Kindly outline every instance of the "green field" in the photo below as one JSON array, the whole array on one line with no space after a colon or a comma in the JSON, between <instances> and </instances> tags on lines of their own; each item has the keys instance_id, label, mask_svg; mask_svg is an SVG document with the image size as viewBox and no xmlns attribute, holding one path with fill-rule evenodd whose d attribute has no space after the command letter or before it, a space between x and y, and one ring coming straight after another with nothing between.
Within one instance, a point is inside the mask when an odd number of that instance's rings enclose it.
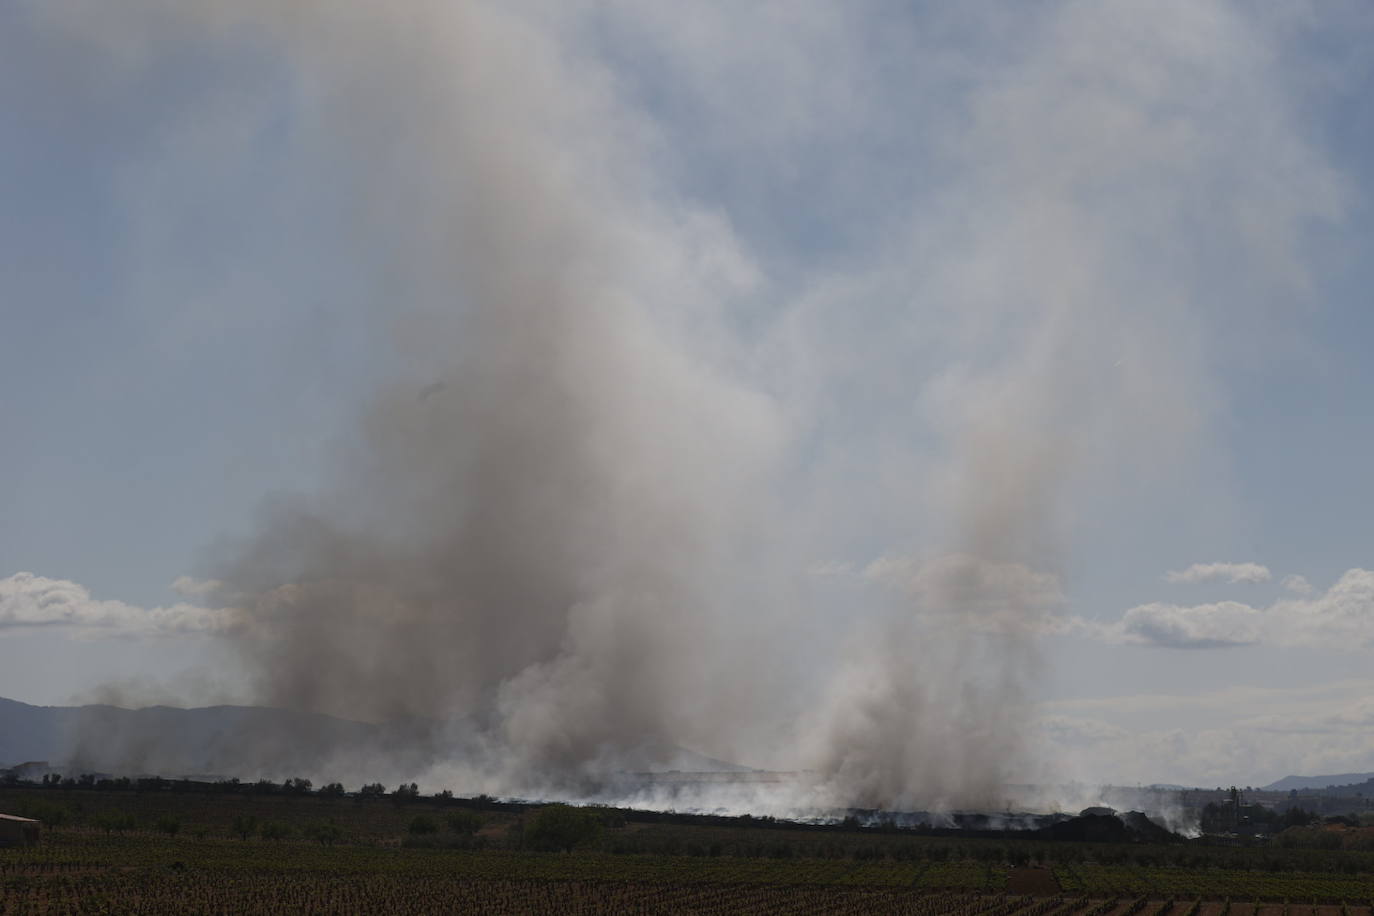
<instances>
[{"instance_id":1,"label":"green field","mask_svg":"<svg viewBox=\"0 0 1374 916\"><path fill-rule=\"evenodd\" d=\"M49 825L37 847L0 849L3 913L221 913L281 911L331 913L450 912L834 913L1123 914L1306 916L1368 913L1374 882L1369 852L1199 845L1087 844L1007 838L970 838L854 828L807 828L755 819L694 818L585 808L571 816L592 828L568 841L572 851L549 851L546 809L473 800L321 797L203 792L59 790L0 788L0 812L39 814Z\"/></svg>"}]
</instances>

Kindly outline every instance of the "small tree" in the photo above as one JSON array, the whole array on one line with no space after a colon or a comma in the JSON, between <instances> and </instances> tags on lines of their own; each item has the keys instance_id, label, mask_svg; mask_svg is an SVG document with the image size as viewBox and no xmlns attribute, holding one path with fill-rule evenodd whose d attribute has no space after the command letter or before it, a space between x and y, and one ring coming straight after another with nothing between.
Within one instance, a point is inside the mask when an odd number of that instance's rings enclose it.
<instances>
[{"instance_id":1,"label":"small tree","mask_svg":"<svg viewBox=\"0 0 1374 916\"><path fill-rule=\"evenodd\" d=\"M120 812L110 811L97 816L94 820L95 825L104 829L106 833L127 831L135 829L136 821L132 815Z\"/></svg>"},{"instance_id":2,"label":"small tree","mask_svg":"<svg viewBox=\"0 0 1374 916\"><path fill-rule=\"evenodd\" d=\"M256 817L251 815L242 815L234 819L232 827L232 831L245 841L257 831L258 827L258 821Z\"/></svg>"},{"instance_id":3,"label":"small tree","mask_svg":"<svg viewBox=\"0 0 1374 916\"><path fill-rule=\"evenodd\" d=\"M583 810L566 805L549 805L534 814L524 833L525 842L530 848L549 851L559 850L569 852L574 848L590 841L600 834L602 827L601 817L595 812Z\"/></svg>"},{"instance_id":4,"label":"small tree","mask_svg":"<svg viewBox=\"0 0 1374 916\"><path fill-rule=\"evenodd\" d=\"M315 840L323 846L330 845L342 839L342 831L333 821L317 822L308 826L303 833L307 838Z\"/></svg>"},{"instance_id":5,"label":"small tree","mask_svg":"<svg viewBox=\"0 0 1374 916\"><path fill-rule=\"evenodd\" d=\"M31 818L42 821L48 827L60 826L67 821L69 814L68 808L64 805L44 800L35 800L25 804L20 804L18 813Z\"/></svg>"},{"instance_id":6,"label":"small tree","mask_svg":"<svg viewBox=\"0 0 1374 916\"><path fill-rule=\"evenodd\" d=\"M410 833L416 835L428 835L436 833L438 828L433 818L422 814L413 818L408 827Z\"/></svg>"},{"instance_id":7,"label":"small tree","mask_svg":"<svg viewBox=\"0 0 1374 916\"><path fill-rule=\"evenodd\" d=\"M342 797L345 793L343 785L337 782L331 782L320 788L318 791L319 796L332 797Z\"/></svg>"},{"instance_id":8,"label":"small tree","mask_svg":"<svg viewBox=\"0 0 1374 916\"><path fill-rule=\"evenodd\" d=\"M459 811L450 814L447 818L447 826L453 833L464 836L471 836L480 830L484 822L480 816L472 812L464 811Z\"/></svg>"},{"instance_id":9,"label":"small tree","mask_svg":"<svg viewBox=\"0 0 1374 916\"><path fill-rule=\"evenodd\" d=\"M1295 806L1287 809L1279 819L1280 829L1297 826L1306 826L1316 819L1315 815L1299 807Z\"/></svg>"},{"instance_id":10,"label":"small tree","mask_svg":"<svg viewBox=\"0 0 1374 916\"><path fill-rule=\"evenodd\" d=\"M261 837L265 840L277 841L289 837L291 832L290 828L286 823L275 821L270 821L262 824L260 831Z\"/></svg>"},{"instance_id":11,"label":"small tree","mask_svg":"<svg viewBox=\"0 0 1374 916\"><path fill-rule=\"evenodd\" d=\"M180 831L180 821L174 817L168 816L164 816L156 821L156 828L169 836L174 836Z\"/></svg>"}]
</instances>

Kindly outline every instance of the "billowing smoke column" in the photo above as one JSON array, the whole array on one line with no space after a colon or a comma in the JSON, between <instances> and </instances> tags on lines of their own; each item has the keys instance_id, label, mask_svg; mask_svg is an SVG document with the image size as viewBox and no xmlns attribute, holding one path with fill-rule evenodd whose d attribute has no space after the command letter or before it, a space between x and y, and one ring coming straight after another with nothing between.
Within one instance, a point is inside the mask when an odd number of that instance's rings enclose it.
<instances>
[{"instance_id":1,"label":"billowing smoke column","mask_svg":"<svg viewBox=\"0 0 1374 916\"><path fill-rule=\"evenodd\" d=\"M816 767L842 799L868 806L1001 806L1009 803L1008 782L1063 783L1077 773L1078 760L1036 759L1028 747L1043 664L1036 637L1068 626L1059 574L1075 526L1102 524L1130 488L1162 486L1182 453L1204 454L1198 433L1215 397L1204 362L1226 352L1221 335L1256 339L1235 327L1265 321L1285 295L1302 295L1302 225L1339 213L1332 172L1300 140L1277 78L1271 23L1245 18L1227 4L1123 4L1061 4L1017 45L1014 65L980 86L968 99L966 128L953 143L962 165L931 220L942 228L916 236L912 284L944 352L921 397L947 451L930 476L941 529L933 547L881 557L865 569L866 578L890 585L898 598L888 617L858 635L813 733ZM1297 195L1279 189L1282 175L1303 186ZM1239 275L1221 264L1245 264Z\"/></svg>"},{"instance_id":2,"label":"billowing smoke column","mask_svg":"<svg viewBox=\"0 0 1374 916\"><path fill-rule=\"evenodd\" d=\"M164 29L262 42L291 62L297 116L350 202L352 251L372 280L400 364L371 396L319 494L275 502L243 554L214 572L243 619L232 635L262 702L408 725L412 773L441 762L487 791L603 793L613 774L663 762L678 744L808 773L793 804L918 808L1001 805L1007 781L1047 775L1028 752L1041 634L1057 625L1066 532L1089 505L1114 506L1121 477L1148 483L1184 449L1208 410L1201 341L1214 328L1300 285L1298 229L1334 208L1328 176L1295 136L1262 31L1220 2L1059 4L1016 26L1014 54L989 21L936 22L900 68L858 72L876 32L859 26L865 10L773 18L706 6L691 26L642 9L475 2L146 3ZM872 256L808 260L769 253L818 243L742 220L739 239L722 210L684 190L672 132L588 39L599 16L628 19L647 36L680 38L686 59L711 51L695 85L706 121L749 135L736 153L746 179L797 168L808 140L837 157L835 171L881 169L874 186L904 188L917 171L932 183L910 197L856 193L853 204L873 207ZM888 106L877 118L923 157L918 164L842 158L871 124L846 112L871 93ZM829 79L737 111L803 72ZM817 597L810 568L848 588L839 602ZM740 47L735 18L765 31ZM1217 273L1211 264L1242 265L1254 281ZM875 91L874 71L910 82ZM768 45L763 73L740 65Z\"/></svg>"},{"instance_id":3,"label":"billowing smoke column","mask_svg":"<svg viewBox=\"0 0 1374 916\"><path fill-rule=\"evenodd\" d=\"M674 729L709 688L716 627L726 612L728 564L745 556L779 425L769 400L733 381L724 355L693 348L715 318L703 306L737 281L680 261L731 253L699 250L690 225L663 224L663 213L641 212L650 179L614 135L619 118L596 72L568 71L547 38L493 4L424 3L383 15L362 3L324 6L291 39L327 87L328 115L364 176L361 232L397 278L397 335L414 368L375 396L334 486L313 504L278 506L244 560L222 576L244 599L243 653L258 673L264 700L370 719L444 723L463 750L492 764L506 787L571 792L671 749ZM673 335L670 320L701 325Z\"/></svg>"}]
</instances>

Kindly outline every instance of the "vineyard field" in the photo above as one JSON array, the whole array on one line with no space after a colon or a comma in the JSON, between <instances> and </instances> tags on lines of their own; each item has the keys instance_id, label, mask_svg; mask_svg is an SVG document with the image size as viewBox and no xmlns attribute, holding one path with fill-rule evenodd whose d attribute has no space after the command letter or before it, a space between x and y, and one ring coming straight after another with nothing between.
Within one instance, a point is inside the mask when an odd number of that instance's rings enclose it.
<instances>
[{"instance_id":1,"label":"vineyard field","mask_svg":"<svg viewBox=\"0 0 1374 916\"><path fill-rule=\"evenodd\" d=\"M0 789L0 809L44 816L43 840L37 846L0 848L0 914L227 913L287 911L309 913L892 913L1015 916L1373 916L1374 874L1362 852L1220 848L1203 845L1091 844L1004 837L979 839L841 827L816 829L740 819L725 824L596 809L560 809L591 830L584 838L540 846L539 819L554 808L493 803L465 807L453 799L419 800L95 792Z\"/></svg>"}]
</instances>

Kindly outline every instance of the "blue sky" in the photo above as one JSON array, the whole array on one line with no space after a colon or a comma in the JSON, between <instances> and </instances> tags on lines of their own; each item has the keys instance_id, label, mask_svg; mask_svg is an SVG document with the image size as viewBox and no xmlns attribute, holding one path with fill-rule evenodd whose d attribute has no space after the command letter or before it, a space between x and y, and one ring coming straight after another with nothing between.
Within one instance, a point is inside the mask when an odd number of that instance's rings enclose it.
<instances>
[{"instance_id":1,"label":"blue sky","mask_svg":"<svg viewBox=\"0 0 1374 916\"><path fill-rule=\"evenodd\" d=\"M581 121L548 128L569 142L569 169L610 161L626 175L623 208L649 229L633 282L655 289L655 256L698 281L701 299L663 305L661 320L740 387L767 400L779 431L769 477L790 534L769 570L788 563L813 617L789 647L801 679L823 683L823 646L906 596L920 605L925 572L968 548L983 496L1003 485L1035 489L1050 508L1006 523L1031 532L988 562L1054 576L1035 692L1048 743L1071 750L1096 779L1262 783L1291 771L1374 771L1368 656L1374 645L1374 598L1357 574L1374 567L1370 454L1374 453L1372 148L1373 14L1362 4L1290 5L1280 11L1236 3L853 4L565 4L529 3L512 13L595 89ZM445 141L443 111L387 98L405 79L287 27L262 8L131 0L124 16L83 0L0 0L0 319L0 644L0 696L53 704L110 693L193 702L253 698L237 658L195 614L228 606L177 578L211 579L282 495L327 493L369 398L392 380L424 375L434 355L407 342L397 316L444 306L448 274L420 258L448 201L430 201L443 172L406 145ZM21 573L63 584L44 605L17 584ZM1263 576L1220 567L1166 581L1166 574L1212 563L1262 565ZM1034 458L974 473L990 454L1022 450Z\"/></svg>"}]
</instances>

